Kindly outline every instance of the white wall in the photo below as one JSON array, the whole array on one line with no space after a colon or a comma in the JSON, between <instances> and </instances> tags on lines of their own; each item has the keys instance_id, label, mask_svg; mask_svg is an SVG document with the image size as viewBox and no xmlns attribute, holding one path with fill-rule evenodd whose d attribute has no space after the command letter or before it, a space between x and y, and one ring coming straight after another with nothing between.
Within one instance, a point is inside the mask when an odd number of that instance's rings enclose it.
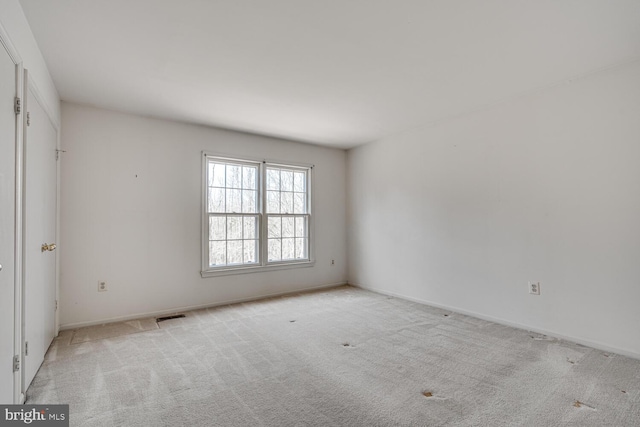
<instances>
[{"instance_id":1,"label":"white wall","mask_svg":"<svg viewBox=\"0 0 640 427\"><path fill-rule=\"evenodd\" d=\"M62 104L62 147L64 151L61 167L61 323L63 327L185 307L208 305L319 286L346 283L346 151L326 148L229 131L141 117L66 103ZM312 267L201 279L201 150L226 154L314 164L314 204L316 264ZM108 292L96 292L99 279L108 282ZM336 260L336 266L329 265L331 258Z\"/></svg>"},{"instance_id":2,"label":"white wall","mask_svg":"<svg viewBox=\"0 0 640 427\"><path fill-rule=\"evenodd\" d=\"M640 357L640 62L605 72L472 114L397 135L348 152L349 283L477 315ZM527 281L541 281L541 296L527 295Z\"/></svg>"},{"instance_id":3,"label":"white wall","mask_svg":"<svg viewBox=\"0 0 640 427\"><path fill-rule=\"evenodd\" d=\"M25 16L18 0L2 0L0 3L0 22L7 32L10 38L12 43L19 53L23 62L23 66L29 71L30 78L36 86L44 104L44 107L56 124L60 124L60 99L43 57L32 33L28 22Z\"/></svg>"}]
</instances>

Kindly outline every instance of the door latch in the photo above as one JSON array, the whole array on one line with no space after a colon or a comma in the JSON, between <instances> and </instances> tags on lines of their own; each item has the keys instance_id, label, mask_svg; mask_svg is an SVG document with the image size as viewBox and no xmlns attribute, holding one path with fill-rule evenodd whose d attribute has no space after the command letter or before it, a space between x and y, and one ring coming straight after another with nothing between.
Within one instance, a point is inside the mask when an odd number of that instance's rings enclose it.
<instances>
[{"instance_id":1,"label":"door latch","mask_svg":"<svg viewBox=\"0 0 640 427\"><path fill-rule=\"evenodd\" d=\"M56 247L57 247L55 243L51 243L51 244L44 243L41 247L41 252L50 251L52 251L56 249Z\"/></svg>"}]
</instances>

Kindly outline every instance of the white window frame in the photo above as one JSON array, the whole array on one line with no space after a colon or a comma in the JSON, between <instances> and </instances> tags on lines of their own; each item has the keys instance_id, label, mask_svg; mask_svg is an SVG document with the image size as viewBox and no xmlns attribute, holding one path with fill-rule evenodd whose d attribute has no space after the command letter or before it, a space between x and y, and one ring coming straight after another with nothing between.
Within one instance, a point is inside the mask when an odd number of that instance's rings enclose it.
<instances>
[{"instance_id":1,"label":"white window frame","mask_svg":"<svg viewBox=\"0 0 640 427\"><path fill-rule=\"evenodd\" d=\"M313 186L314 178L313 173L314 169L313 165L253 158L249 157L238 157L202 151L202 187L201 194L202 198L201 205L202 218L201 233L202 242L201 267L201 274L203 278L210 277L286 269L309 267L315 266L313 204ZM241 265L209 267L209 224L207 168L209 160L241 164L249 164L258 166L258 229L259 263L250 265L245 264ZM307 175L307 214L303 214L308 217L308 259L300 260L268 261L268 230L267 223L269 215L282 216L282 214L267 214L266 172L267 167L283 168L304 171Z\"/></svg>"}]
</instances>

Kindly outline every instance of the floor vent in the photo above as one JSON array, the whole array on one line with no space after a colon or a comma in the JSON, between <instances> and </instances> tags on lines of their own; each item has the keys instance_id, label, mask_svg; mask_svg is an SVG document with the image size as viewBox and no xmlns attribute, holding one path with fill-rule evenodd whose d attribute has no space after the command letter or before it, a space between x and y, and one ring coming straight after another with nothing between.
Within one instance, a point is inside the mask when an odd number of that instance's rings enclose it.
<instances>
[{"instance_id":1,"label":"floor vent","mask_svg":"<svg viewBox=\"0 0 640 427\"><path fill-rule=\"evenodd\" d=\"M178 315L174 315L161 317L156 318L156 321L157 323L168 320L180 318L184 318L186 316L183 314L176 314Z\"/></svg>"}]
</instances>

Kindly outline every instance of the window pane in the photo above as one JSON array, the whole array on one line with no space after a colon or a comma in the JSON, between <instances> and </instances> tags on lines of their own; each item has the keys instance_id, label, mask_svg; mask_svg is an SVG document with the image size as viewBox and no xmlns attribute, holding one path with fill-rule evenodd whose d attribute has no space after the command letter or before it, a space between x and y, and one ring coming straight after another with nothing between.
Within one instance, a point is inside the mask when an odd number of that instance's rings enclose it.
<instances>
[{"instance_id":1,"label":"window pane","mask_svg":"<svg viewBox=\"0 0 640 427\"><path fill-rule=\"evenodd\" d=\"M257 211L256 209L257 191L249 190L242 190L242 213L256 213Z\"/></svg>"},{"instance_id":2,"label":"window pane","mask_svg":"<svg viewBox=\"0 0 640 427\"><path fill-rule=\"evenodd\" d=\"M257 234L257 217L244 217L243 222L244 220L243 237L245 239L255 239Z\"/></svg>"},{"instance_id":3,"label":"window pane","mask_svg":"<svg viewBox=\"0 0 640 427\"><path fill-rule=\"evenodd\" d=\"M285 260L290 259L294 259L294 239L292 238L285 238L287 239L282 239L282 259Z\"/></svg>"},{"instance_id":4,"label":"window pane","mask_svg":"<svg viewBox=\"0 0 640 427\"><path fill-rule=\"evenodd\" d=\"M208 175L209 181L208 185L218 187L225 187L225 165L218 163L209 163L209 171Z\"/></svg>"},{"instance_id":5,"label":"window pane","mask_svg":"<svg viewBox=\"0 0 640 427\"><path fill-rule=\"evenodd\" d=\"M280 170L267 168L267 190L280 190Z\"/></svg>"},{"instance_id":6,"label":"window pane","mask_svg":"<svg viewBox=\"0 0 640 427\"><path fill-rule=\"evenodd\" d=\"M256 175L257 177L257 168L255 167L243 166L243 183L242 188L247 189L256 190L257 188Z\"/></svg>"},{"instance_id":7,"label":"window pane","mask_svg":"<svg viewBox=\"0 0 640 427\"><path fill-rule=\"evenodd\" d=\"M222 188L208 188L208 212L222 213L225 212L225 190Z\"/></svg>"},{"instance_id":8,"label":"window pane","mask_svg":"<svg viewBox=\"0 0 640 427\"><path fill-rule=\"evenodd\" d=\"M209 244L209 266L223 265L227 264L226 263L226 241L211 241Z\"/></svg>"},{"instance_id":9,"label":"window pane","mask_svg":"<svg viewBox=\"0 0 640 427\"><path fill-rule=\"evenodd\" d=\"M277 238L281 237L281 217L269 217L268 222L268 237L271 238Z\"/></svg>"},{"instance_id":10,"label":"window pane","mask_svg":"<svg viewBox=\"0 0 640 427\"><path fill-rule=\"evenodd\" d=\"M307 243L307 239L303 238L296 238L295 241L295 258L300 259L308 259Z\"/></svg>"},{"instance_id":11,"label":"window pane","mask_svg":"<svg viewBox=\"0 0 640 427\"><path fill-rule=\"evenodd\" d=\"M226 240L226 218L223 216L213 216L209 218L209 240Z\"/></svg>"},{"instance_id":12,"label":"window pane","mask_svg":"<svg viewBox=\"0 0 640 427\"><path fill-rule=\"evenodd\" d=\"M237 241L227 241L227 258L228 264L242 264L243 240Z\"/></svg>"},{"instance_id":13,"label":"window pane","mask_svg":"<svg viewBox=\"0 0 640 427\"><path fill-rule=\"evenodd\" d=\"M299 213L306 213L306 194L304 193L294 193L294 213L298 214Z\"/></svg>"},{"instance_id":14,"label":"window pane","mask_svg":"<svg viewBox=\"0 0 640 427\"><path fill-rule=\"evenodd\" d=\"M295 217L295 237L307 237L306 228L306 218L304 217Z\"/></svg>"},{"instance_id":15,"label":"window pane","mask_svg":"<svg viewBox=\"0 0 640 427\"><path fill-rule=\"evenodd\" d=\"M295 172L294 175L294 191L299 192L306 192L306 174L302 172Z\"/></svg>"},{"instance_id":16,"label":"window pane","mask_svg":"<svg viewBox=\"0 0 640 427\"><path fill-rule=\"evenodd\" d=\"M241 213L241 202L242 190L230 189L226 189L226 213Z\"/></svg>"},{"instance_id":17,"label":"window pane","mask_svg":"<svg viewBox=\"0 0 640 427\"><path fill-rule=\"evenodd\" d=\"M282 237L294 237L294 222L295 218L293 217L282 217L282 230L281 228Z\"/></svg>"},{"instance_id":18,"label":"window pane","mask_svg":"<svg viewBox=\"0 0 640 427\"><path fill-rule=\"evenodd\" d=\"M288 191L292 192L293 190L293 172L291 171L282 170L281 173L281 191Z\"/></svg>"},{"instance_id":19,"label":"window pane","mask_svg":"<svg viewBox=\"0 0 640 427\"><path fill-rule=\"evenodd\" d=\"M294 213L293 206L293 193L289 192L282 192L281 194L280 192L281 200L281 204L280 213Z\"/></svg>"},{"instance_id":20,"label":"window pane","mask_svg":"<svg viewBox=\"0 0 640 427\"><path fill-rule=\"evenodd\" d=\"M226 168L226 188L241 188L241 173L242 167L238 165L228 164Z\"/></svg>"},{"instance_id":21,"label":"window pane","mask_svg":"<svg viewBox=\"0 0 640 427\"><path fill-rule=\"evenodd\" d=\"M227 239L229 240L238 239L242 239L242 217L233 216L229 216L227 219Z\"/></svg>"},{"instance_id":22,"label":"window pane","mask_svg":"<svg viewBox=\"0 0 640 427\"><path fill-rule=\"evenodd\" d=\"M271 261L277 261L281 260L281 239L269 239L268 242L268 260Z\"/></svg>"},{"instance_id":23,"label":"window pane","mask_svg":"<svg viewBox=\"0 0 640 427\"><path fill-rule=\"evenodd\" d=\"M271 191L267 191L267 213L280 213L280 194L279 192Z\"/></svg>"},{"instance_id":24,"label":"window pane","mask_svg":"<svg viewBox=\"0 0 640 427\"><path fill-rule=\"evenodd\" d=\"M243 240L244 248L244 260L243 258L244 263L257 263L258 244L257 240Z\"/></svg>"}]
</instances>

